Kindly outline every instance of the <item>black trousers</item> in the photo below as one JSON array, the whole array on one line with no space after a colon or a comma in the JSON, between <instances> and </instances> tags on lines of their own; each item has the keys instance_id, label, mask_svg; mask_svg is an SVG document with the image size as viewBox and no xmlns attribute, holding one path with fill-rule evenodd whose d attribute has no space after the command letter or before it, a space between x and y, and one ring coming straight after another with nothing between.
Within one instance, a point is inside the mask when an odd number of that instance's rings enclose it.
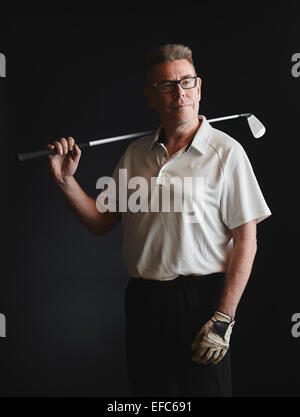
<instances>
[{"instance_id":1,"label":"black trousers","mask_svg":"<svg viewBox=\"0 0 300 417\"><path fill-rule=\"evenodd\" d=\"M203 324L210 319L217 307L218 302L224 283L225 277L224 273L215 273L203 277L189 276L180 276L170 281L147 280L139 278L130 278L125 291L126 330L125 334L127 369L132 396L177 396L218 397L231 396L231 372L230 355L229 350L223 360L216 365L200 365L192 360L191 344Z\"/></svg>"}]
</instances>

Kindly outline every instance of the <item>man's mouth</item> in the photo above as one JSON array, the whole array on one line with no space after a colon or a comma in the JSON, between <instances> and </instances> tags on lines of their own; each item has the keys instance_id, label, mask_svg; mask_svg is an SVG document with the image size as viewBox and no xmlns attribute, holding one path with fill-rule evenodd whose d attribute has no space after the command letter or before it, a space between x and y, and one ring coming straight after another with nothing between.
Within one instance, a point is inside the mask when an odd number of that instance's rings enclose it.
<instances>
[{"instance_id":1,"label":"man's mouth","mask_svg":"<svg viewBox=\"0 0 300 417\"><path fill-rule=\"evenodd\" d=\"M178 105L171 107L174 109L178 109L187 107L191 106L188 104L182 104Z\"/></svg>"}]
</instances>

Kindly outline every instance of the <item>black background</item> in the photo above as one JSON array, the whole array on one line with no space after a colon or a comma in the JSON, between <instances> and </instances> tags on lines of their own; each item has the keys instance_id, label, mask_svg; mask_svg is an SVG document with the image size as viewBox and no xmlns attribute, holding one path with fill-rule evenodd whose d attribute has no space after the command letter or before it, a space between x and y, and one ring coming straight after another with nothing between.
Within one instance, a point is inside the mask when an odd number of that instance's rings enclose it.
<instances>
[{"instance_id":1,"label":"black background","mask_svg":"<svg viewBox=\"0 0 300 417\"><path fill-rule=\"evenodd\" d=\"M266 200L273 214L270 218L258 225L258 250L251 277L239 306L232 338L233 376L234 396L299 396L299 340L291 336L292 314L300 311L298 255L298 167L299 115L298 106L300 78L293 78L291 56L300 50L296 2L284 2L285 6L249 3L227 5L191 2L167 13L147 4L140 11L126 8L100 14L71 13L30 15L26 14L2 16L0 50L7 58L7 78L0 78L1 98L1 162L2 270L0 284L0 312L6 315L8 337L0 339L0 396L124 396L128 394L124 354L124 312L123 295L128 277L121 258L121 224L105 236L94 237L76 220L50 176L47 158L17 164L14 153L44 148L45 144L65 136L73 136L77 142L157 128L159 122L155 114L148 108L143 94L145 57L153 47L170 42L184 43L192 48L197 71L203 82L200 112L209 118L251 111L265 124L267 131L262 139L253 139L244 119L222 122L215 126L239 140L247 152ZM88 195L97 198L96 182L99 177L110 174L129 143L124 141L100 146L83 153L76 178Z\"/></svg>"}]
</instances>

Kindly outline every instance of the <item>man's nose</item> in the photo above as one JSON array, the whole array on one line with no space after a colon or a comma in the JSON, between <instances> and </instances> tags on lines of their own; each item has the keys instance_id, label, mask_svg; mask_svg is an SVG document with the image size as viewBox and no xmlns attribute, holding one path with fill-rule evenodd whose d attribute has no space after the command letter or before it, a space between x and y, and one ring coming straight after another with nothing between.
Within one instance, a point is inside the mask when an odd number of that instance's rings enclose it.
<instances>
[{"instance_id":1,"label":"man's nose","mask_svg":"<svg viewBox=\"0 0 300 417\"><path fill-rule=\"evenodd\" d=\"M175 97L184 97L185 91L181 86L179 83L175 85L174 93Z\"/></svg>"}]
</instances>

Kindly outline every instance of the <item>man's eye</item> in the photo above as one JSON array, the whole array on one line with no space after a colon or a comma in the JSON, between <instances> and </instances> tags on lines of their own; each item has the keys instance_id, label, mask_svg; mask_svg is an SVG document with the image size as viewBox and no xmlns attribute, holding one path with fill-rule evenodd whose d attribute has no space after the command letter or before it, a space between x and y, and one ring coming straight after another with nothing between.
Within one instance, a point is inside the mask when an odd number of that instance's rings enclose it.
<instances>
[{"instance_id":1,"label":"man's eye","mask_svg":"<svg viewBox=\"0 0 300 417\"><path fill-rule=\"evenodd\" d=\"M182 82L181 82L184 87L189 87L194 85L195 81L193 78L190 78L182 80Z\"/></svg>"}]
</instances>

